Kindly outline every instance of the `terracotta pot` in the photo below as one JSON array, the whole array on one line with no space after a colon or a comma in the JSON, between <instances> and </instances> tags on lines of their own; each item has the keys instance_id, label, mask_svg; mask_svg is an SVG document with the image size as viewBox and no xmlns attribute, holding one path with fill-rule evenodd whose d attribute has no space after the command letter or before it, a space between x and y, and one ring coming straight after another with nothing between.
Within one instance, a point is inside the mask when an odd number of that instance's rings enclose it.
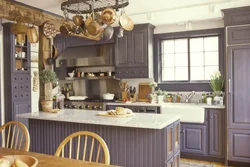
<instances>
[{"instance_id":1,"label":"terracotta pot","mask_svg":"<svg viewBox=\"0 0 250 167\"><path fill-rule=\"evenodd\" d=\"M173 98L171 97L167 97L166 100L168 102L173 102Z\"/></svg>"},{"instance_id":2,"label":"terracotta pot","mask_svg":"<svg viewBox=\"0 0 250 167\"><path fill-rule=\"evenodd\" d=\"M181 98L180 97L176 97L176 102L179 103L181 102Z\"/></svg>"},{"instance_id":3,"label":"terracotta pot","mask_svg":"<svg viewBox=\"0 0 250 167\"><path fill-rule=\"evenodd\" d=\"M53 108L53 100L42 100L41 102L42 110L45 112L50 112Z\"/></svg>"}]
</instances>

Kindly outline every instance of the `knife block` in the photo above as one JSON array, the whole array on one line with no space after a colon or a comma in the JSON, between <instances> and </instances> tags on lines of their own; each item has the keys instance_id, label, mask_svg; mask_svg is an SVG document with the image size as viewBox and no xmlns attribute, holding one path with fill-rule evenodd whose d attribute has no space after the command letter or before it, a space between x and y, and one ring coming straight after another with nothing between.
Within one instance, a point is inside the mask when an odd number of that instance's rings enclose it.
<instances>
[{"instance_id":1,"label":"knife block","mask_svg":"<svg viewBox=\"0 0 250 167\"><path fill-rule=\"evenodd\" d=\"M134 92L134 97L132 98L131 96L129 100L132 102L136 102L137 100L137 96L136 98L137 94L135 93Z\"/></svg>"}]
</instances>

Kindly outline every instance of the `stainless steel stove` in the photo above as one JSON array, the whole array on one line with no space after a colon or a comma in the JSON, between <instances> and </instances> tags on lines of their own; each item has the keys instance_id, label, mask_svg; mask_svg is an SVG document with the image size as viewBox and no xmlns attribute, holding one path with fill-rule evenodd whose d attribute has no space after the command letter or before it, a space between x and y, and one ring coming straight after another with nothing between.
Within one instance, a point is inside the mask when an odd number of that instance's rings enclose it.
<instances>
[{"instance_id":1,"label":"stainless steel stove","mask_svg":"<svg viewBox=\"0 0 250 167\"><path fill-rule=\"evenodd\" d=\"M64 107L68 109L72 109L87 110L103 110L105 106L105 102L113 102L113 100L109 101L111 100L106 101L108 100L101 100L91 99L88 99L84 100L65 100L64 103Z\"/></svg>"}]
</instances>

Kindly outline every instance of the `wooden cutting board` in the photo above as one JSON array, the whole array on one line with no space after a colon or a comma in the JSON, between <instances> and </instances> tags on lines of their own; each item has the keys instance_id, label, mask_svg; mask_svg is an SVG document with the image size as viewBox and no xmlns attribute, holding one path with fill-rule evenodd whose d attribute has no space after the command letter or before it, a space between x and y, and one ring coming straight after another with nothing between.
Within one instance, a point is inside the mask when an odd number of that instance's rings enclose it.
<instances>
[{"instance_id":1,"label":"wooden cutting board","mask_svg":"<svg viewBox=\"0 0 250 167\"><path fill-rule=\"evenodd\" d=\"M146 82L142 83L139 83L139 86L138 99L139 102L149 102L149 99L147 98L148 94L152 93L152 88L150 88L149 83L150 82Z\"/></svg>"},{"instance_id":2,"label":"wooden cutting board","mask_svg":"<svg viewBox=\"0 0 250 167\"><path fill-rule=\"evenodd\" d=\"M135 113L128 114L122 115L111 115L106 112L101 112L103 113L98 113L97 116L101 116L110 117L119 118L123 118L130 117L135 115Z\"/></svg>"}]
</instances>

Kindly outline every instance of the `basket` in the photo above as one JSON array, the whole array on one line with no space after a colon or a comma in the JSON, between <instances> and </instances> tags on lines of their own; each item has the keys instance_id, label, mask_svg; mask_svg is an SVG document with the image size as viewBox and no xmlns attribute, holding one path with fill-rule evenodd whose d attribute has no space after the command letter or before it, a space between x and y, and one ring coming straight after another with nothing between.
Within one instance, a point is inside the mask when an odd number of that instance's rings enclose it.
<instances>
[{"instance_id":1,"label":"basket","mask_svg":"<svg viewBox=\"0 0 250 167\"><path fill-rule=\"evenodd\" d=\"M19 16L17 16L14 20L14 24L11 25L11 32L15 34L26 34L28 29L28 28L25 24L23 17Z\"/></svg>"},{"instance_id":2,"label":"basket","mask_svg":"<svg viewBox=\"0 0 250 167\"><path fill-rule=\"evenodd\" d=\"M53 101L51 100L42 100L41 102L42 110L45 112L50 112L53 108Z\"/></svg>"}]
</instances>

